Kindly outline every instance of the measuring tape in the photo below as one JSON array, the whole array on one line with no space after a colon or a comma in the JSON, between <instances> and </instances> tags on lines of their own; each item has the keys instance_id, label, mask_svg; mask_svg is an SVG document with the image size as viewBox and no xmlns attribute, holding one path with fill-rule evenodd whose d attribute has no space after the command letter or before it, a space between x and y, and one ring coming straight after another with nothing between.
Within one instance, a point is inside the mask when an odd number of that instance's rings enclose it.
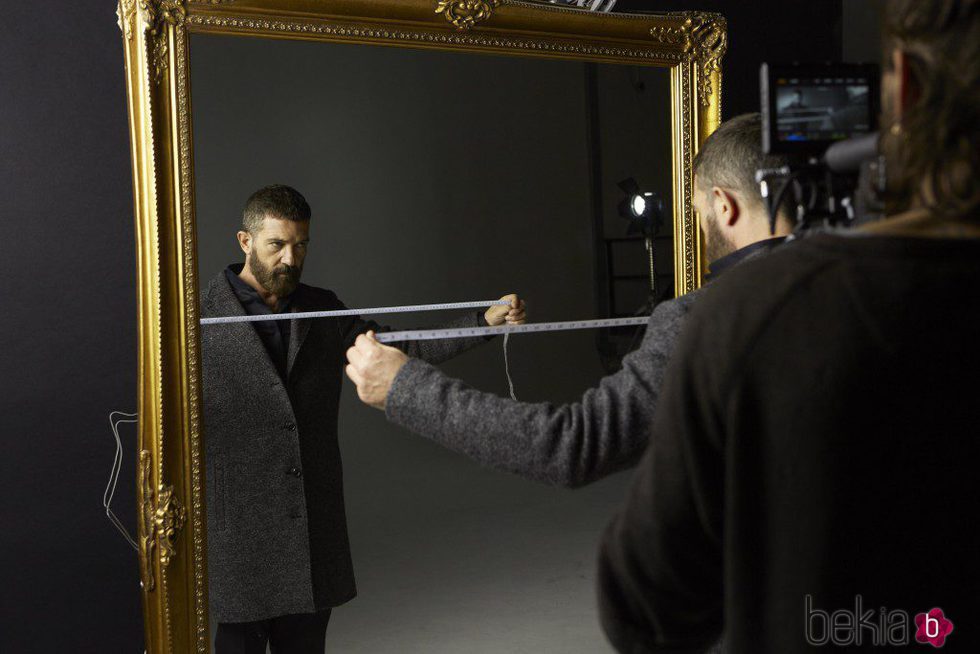
<instances>
[{"instance_id":1,"label":"measuring tape","mask_svg":"<svg viewBox=\"0 0 980 654\"><path fill-rule=\"evenodd\" d=\"M647 325L650 316L637 317L534 323L530 324L459 328L415 330L376 333L374 338L381 343L458 338L467 338L503 334L505 366L511 398L516 400L507 354L507 339L510 334L521 333L534 333L572 330ZM252 322L273 320L302 319L430 311L482 308L494 306L509 306L510 302L503 300L493 300L419 305L406 305L368 308L218 317L200 319L201 325Z\"/></svg>"},{"instance_id":2,"label":"measuring tape","mask_svg":"<svg viewBox=\"0 0 980 654\"><path fill-rule=\"evenodd\" d=\"M396 332L381 332L375 334L376 340L383 343L406 341L431 340L454 338L466 338L502 334L551 332L556 331L642 325L648 324L649 316L638 317L533 323L521 325L510 325L479 327L400 331Z\"/></svg>"},{"instance_id":3,"label":"measuring tape","mask_svg":"<svg viewBox=\"0 0 980 654\"><path fill-rule=\"evenodd\" d=\"M199 321L202 325L261 321L335 317L430 311L469 309L496 306L509 306L510 302L503 300L494 300L418 305L408 305L354 309L283 313L266 314L203 318Z\"/></svg>"},{"instance_id":4,"label":"measuring tape","mask_svg":"<svg viewBox=\"0 0 980 654\"><path fill-rule=\"evenodd\" d=\"M461 328L414 330L376 333L375 339L383 343L393 342L475 337L500 334L531 333L643 325L648 322L649 316L636 317L535 323L527 324ZM231 316L200 319L201 325L265 321L319 318L431 311L468 309L511 305L507 300L488 300L463 302L335 310Z\"/></svg>"}]
</instances>

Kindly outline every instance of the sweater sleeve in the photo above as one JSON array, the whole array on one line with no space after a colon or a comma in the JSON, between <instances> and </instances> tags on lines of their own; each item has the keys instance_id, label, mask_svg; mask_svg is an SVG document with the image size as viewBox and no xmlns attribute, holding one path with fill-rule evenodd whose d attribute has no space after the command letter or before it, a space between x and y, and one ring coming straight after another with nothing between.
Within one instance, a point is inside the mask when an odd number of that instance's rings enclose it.
<instances>
[{"instance_id":1,"label":"sweater sleeve","mask_svg":"<svg viewBox=\"0 0 980 654\"><path fill-rule=\"evenodd\" d=\"M650 318L641 347L624 358L622 370L604 378L576 403L561 405L519 402L475 389L421 361L411 359L398 374L387 398L386 413L389 420L470 457L482 464L550 484L574 487L588 483L636 463L646 444L666 365L692 297L688 296L661 304Z\"/></svg>"}]
</instances>

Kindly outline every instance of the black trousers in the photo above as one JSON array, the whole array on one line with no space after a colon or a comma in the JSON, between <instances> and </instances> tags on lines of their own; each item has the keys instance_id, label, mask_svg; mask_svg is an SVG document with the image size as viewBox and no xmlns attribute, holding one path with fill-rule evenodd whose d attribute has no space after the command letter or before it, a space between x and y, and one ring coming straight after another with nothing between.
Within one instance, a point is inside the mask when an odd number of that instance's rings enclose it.
<instances>
[{"instance_id":1,"label":"black trousers","mask_svg":"<svg viewBox=\"0 0 980 654\"><path fill-rule=\"evenodd\" d=\"M218 623L215 641L215 654L266 654L266 646L269 645L272 654L324 654L326 630L331 614L331 609L315 613L287 615L260 621L240 623Z\"/></svg>"}]
</instances>

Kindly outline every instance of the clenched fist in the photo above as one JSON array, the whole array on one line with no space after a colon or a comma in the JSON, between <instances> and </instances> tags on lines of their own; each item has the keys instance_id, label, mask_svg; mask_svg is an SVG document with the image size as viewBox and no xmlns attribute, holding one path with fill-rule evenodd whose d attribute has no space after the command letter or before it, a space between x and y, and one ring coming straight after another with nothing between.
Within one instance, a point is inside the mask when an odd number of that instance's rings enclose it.
<instances>
[{"instance_id":1,"label":"clenched fist","mask_svg":"<svg viewBox=\"0 0 980 654\"><path fill-rule=\"evenodd\" d=\"M497 305L490 307L485 313L485 319L488 325L493 326L501 325L505 323L509 325L520 325L525 323L526 317L525 302L519 298L516 294L508 294L499 299L510 303L507 306Z\"/></svg>"},{"instance_id":2,"label":"clenched fist","mask_svg":"<svg viewBox=\"0 0 980 654\"><path fill-rule=\"evenodd\" d=\"M359 398L367 405L384 410L387 395L398 372L408 359L407 355L399 349L379 343L375 338L373 330L358 336L353 347L349 348L346 354L349 362L345 369L347 375L356 385Z\"/></svg>"}]
</instances>

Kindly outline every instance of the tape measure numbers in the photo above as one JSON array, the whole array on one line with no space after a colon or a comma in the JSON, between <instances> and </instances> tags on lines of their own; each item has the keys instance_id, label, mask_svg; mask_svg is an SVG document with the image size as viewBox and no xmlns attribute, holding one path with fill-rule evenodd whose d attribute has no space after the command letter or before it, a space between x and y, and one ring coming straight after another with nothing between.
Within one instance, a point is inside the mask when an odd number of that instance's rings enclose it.
<instances>
[{"instance_id":1,"label":"tape measure numbers","mask_svg":"<svg viewBox=\"0 0 980 654\"><path fill-rule=\"evenodd\" d=\"M507 354L507 338L510 334L523 333L538 333L560 331L646 325L650 316L636 317L535 323L520 325L509 325L461 328L412 330L376 333L375 337L380 343L457 338L468 338L501 334L505 336L504 343L505 368L512 398L516 400ZM204 325L281 320L305 319L380 314L467 309L510 305L504 300L447 303L317 311L201 318L200 323Z\"/></svg>"},{"instance_id":2,"label":"tape measure numbers","mask_svg":"<svg viewBox=\"0 0 980 654\"><path fill-rule=\"evenodd\" d=\"M199 321L202 325L265 321L352 316L430 311L470 309L471 308L484 308L494 306L509 306L510 302L503 300L493 300L434 304L408 305L354 309L264 314L203 318Z\"/></svg>"},{"instance_id":3,"label":"tape measure numbers","mask_svg":"<svg viewBox=\"0 0 980 654\"><path fill-rule=\"evenodd\" d=\"M431 340L454 338L466 338L501 334L532 333L642 325L648 324L649 316L638 317L534 323L519 325L509 325L463 328L435 329L375 333L375 339L383 343L404 341Z\"/></svg>"},{"instance_id":4,"label":"tape measure numbers","mask_svg":"<svg viewBox=\"0 0 980 654\"><path fill-rule=\"evenodd\" d=\"M375 337L379 342L386 343L392 342L476 337L501 334L533 333L643 325L648 322L649 316L636 317L533 323L527 324L461 328L412 330L376 333ZM509 306L509 302L502 300L487 300L436 304L408 305L354 309L247 315L204 318L200 320L201 325L280 320L305 319L380 314L484 308L494 306Z\"/></svg>"}]
</instances>

